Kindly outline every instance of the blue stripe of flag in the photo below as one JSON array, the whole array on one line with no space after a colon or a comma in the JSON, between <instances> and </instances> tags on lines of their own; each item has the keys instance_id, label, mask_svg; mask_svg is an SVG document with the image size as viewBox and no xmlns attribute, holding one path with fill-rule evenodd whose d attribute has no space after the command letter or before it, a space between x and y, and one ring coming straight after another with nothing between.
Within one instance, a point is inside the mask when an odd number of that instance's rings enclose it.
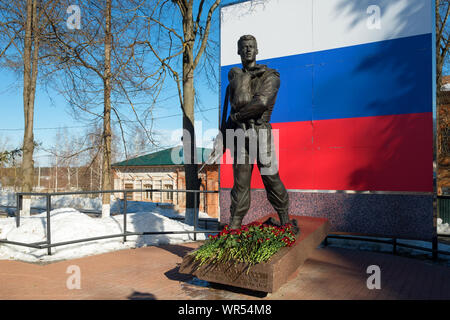
<instances>
[{"instance_id":1,"label":"blue stripe of flag","mask_svg":"<svg viewBox=\"0 0 450 320\"><path fill-rule=\"evenodd\" d=\"M274 123L317 120L337 119L428 112L432 112L432 89L433 85L432 70L432 34L415 36L310 53L258 61L258 63L267 65L279 71L281 76L281 86L272 117ZM227 73L235 65L221 67L222 101L224 101L225 89L228 84Z\"/></svg>"}]
</instances>

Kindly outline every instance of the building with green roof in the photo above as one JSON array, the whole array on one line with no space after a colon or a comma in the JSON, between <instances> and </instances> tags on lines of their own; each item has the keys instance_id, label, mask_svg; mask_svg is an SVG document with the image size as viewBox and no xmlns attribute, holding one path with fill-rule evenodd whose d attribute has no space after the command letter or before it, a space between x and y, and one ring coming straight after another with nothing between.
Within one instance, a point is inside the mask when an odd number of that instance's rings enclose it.
<instances>
[{"instance_id":1,"label":"building with green roof","mask_svg":"<svg viewBox=\"0 0 450 320\"><path fill-rule=\"evenodd\" d=\"M185 211L185 194L181 192L154 192L150 190L185 190L185 180L183 154L183 148L179 146L172 148L166 149L112 164L114 180L114 188L117 190L140 190L149 189L148 191L128 193L127 199L133 201L144 201L162 203L172 206L179 211ZM201 181L201 190L218 190L218 164L206 165L204 169L198 174ZM219 207L218 194L200 194L200 211L206 212L212 217L219 217ZM204 148L197 148L197 162L200 167L206 161L211 153L212 149ZM122 194L116 194L116 197L122 197Z\"/></svg>"},{"instance_id":2,"label":"building with green roof","mask_svg":"<svg viewBox=\"0 0 450 320\"><path fill-rule=\"evenodd\" d=\"M183 148L180 146L171 148L166 149L149 154L130 159L113 164L112 163L112 167L149 166L174 165L184 165ZM212 151L212 149L204 148L197 148L197 162L200 164L204 163L208 158Z\"/></svg>"}]
</instances>

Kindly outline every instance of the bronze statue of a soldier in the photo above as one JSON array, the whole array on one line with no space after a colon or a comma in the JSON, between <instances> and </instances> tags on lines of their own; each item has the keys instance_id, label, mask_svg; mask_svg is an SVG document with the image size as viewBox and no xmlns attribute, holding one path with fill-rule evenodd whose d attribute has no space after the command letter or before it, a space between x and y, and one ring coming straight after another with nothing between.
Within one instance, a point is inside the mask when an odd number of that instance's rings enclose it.
<instances>
[{"instance_id":1,"label":"bronze statue of a soldier","mask_svg":"<svg viewBox=\"0 0 450 320\"><path fill-rule=\"evenodd\" d=\"M272 131L270 120L280 85L280 76L277 71L266 66L256 64L256 57L258 51L256 38L250 35L243 35L238 42L238 50L242 63L242 69L236 67L231 69L228 75L229 83L228 94L231 107L230 115L226 123L226 129L253 131L254 139L251 143L248 132L245 136L245 143L238 145L234 139L234 156L233 167L234 183L231 193L231 215L230 228L235 229L240 228L243 219L250 207L250 186L254 160L256 160L267 195L269 201L278 214L281 226L291 222L296 228L296 220L289 221L288 211L289 207L289 197L285 187L280 178L276 161ZM250 148L257 146L256 159L252 159ZM239 155L243 156L244 161L238 161ZM277 224L273 218L270 223Z\"/></svg>"}]
</instances>

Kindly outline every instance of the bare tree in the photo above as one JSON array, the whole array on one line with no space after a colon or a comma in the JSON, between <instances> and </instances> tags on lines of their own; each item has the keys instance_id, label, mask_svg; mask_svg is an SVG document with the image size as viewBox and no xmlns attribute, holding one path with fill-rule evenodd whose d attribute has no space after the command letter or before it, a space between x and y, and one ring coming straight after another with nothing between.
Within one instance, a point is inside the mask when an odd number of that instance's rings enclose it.
<instances>
[{"instance_id":1,"label":"bare tree","mask_svg":"<svg viewBox=\"0 0 450 320\"><path fill-rule=\"evenodd\" d=\"M3 187L9 186L13 186L16 191L17 175L17 163L21 163L22 149L20 148L16 148L11 150L2 148L0 151L0 185Z\"/></svg>"},{"instance_id":2,"label":"bare tree","mask_svg":"<svg viewBox=\"0 0 450 320\"><path fill-rule=\"evenodd\" d=\"M155 146L147 144L148 139L147 139L145 130L140 126L136 126L132 127L132 131L133 135L127 141L127 151L128 155L127 159L136 157L144 155L149 153L155 150Z\"/></svg>"},{"instance_id":3,"label":"bare tree","mask_svg":"<svg viewBox=\"0 0 450 320\"><path fill-rule=\"evenodd\" d=\"M450 0L435 0L436 28L436 79L437 95L436 99L437 109L436 115L437 131L436 147L437 151L437 157L436 161L438 194L442 194L442 186L448 184L450 180L448 173L449 163L449 158L445 151L446 147L445 134L446 128L448 128L448 98L446 98L440 90L443 84L443 77L444 71L448 65L449 60L450 36L450 30L448 25L448 21L450 13Z\"/></svg>"},{"instance_id":4,"label":"bare tree","mask_svg":"<svg viewBox=\"0 0 450 320\"><path fill-rule=\"evenodd\" d=\"M11 150L4 150L0 151L0 167L2 167L14 161L19 157L22 155L22 149L18 148Z\"/></svg>"},{"instance_id":5,"label":"bare tree","mask_svg":"<svg viewBox=\"0 0 450 320\"><path fill-rule=\"evenodd\" d=\"M135 101L144 93L151 96L158 90L154 87L147 86L148 75L145 71L145 56L143 50L136 45L142 34L142 27L136 17L137 10L145 0L113 2L112 0L102 1L90 0L82 3L80 11L83 18L80 29L68 30L64 25L64 1L60 6L57 12L47 12L52 30L54 56L59 58L55 61L55 69L58 76L58 86L54 88L64 95L73 108L74 115L77 119L84 118L93 123L102 122L103 126L101 143L97 146L102 152L101 156L102 162L102 190L112 190L111 151L112 145L112 116L116 117L118 126L124 135L124 126L127 122L119 107L126 105L130 107L137 121L145 130L149 143L155 143L151 134L146 128L147 119L142 119L138 105ZM109 216L110 194L104 194L102 216ZM126 146L125 137L122 144Z\"/></svg>"},{"instance_id":6,"label":"bare tree","mask_svg":"<svg viewBox=\"0 0 450 320\"><path fill-rule=\"evenodd\" d=\"M180 107L183 113L183 137L184 165L187 190L199 190L200 184L198 177L198 170L195 141L194 114L196 93L195 88L195 74L199 64L207 58L211 58L208 49L210 43L209 38L213 15L220 4L221 0L202 0L198 1L190 0L156 0L148 2L146 7L141 7L140 11L148 22L147 29L147 40L139 42L145 45L156 59L155 72L164 75L169 74L176 84ZM194 218L195 197L194 193L188 193L186 197L186 223L193 224ZM162 77L156 80L160 83L166 78Z\"/></svg>"},{"instance_id":7,"label":"bare tree","mask_svg":"<svg viewBox=\"0 0 450 320\"><path fill-rule=\"evenodd\" d=\"M34 169L33 156L35 145L33 130L34 122L34 116L35 98L38 75L38 71L46 62L45 53L45 49L47 45L46 30L48 26L48 21L43 13L55 6L55 1L34 0L14 1L1 1L0 2L0 43L6 44L0 52L0 58L3 58L3 65L11 68L17 72L22 72L23 78L23 94L24 128L22 171L22 192L31 192L33 187L34 175ZM29 215L29 209L30 199L24 196L23 215Z\"/></svg>"},{"instance_id":8,"label":"bare tree","mask_svg":"<svg viewBox=\"0 0 450 320\"><path fill-rule=\"evenodd\" d=\"M448 53L450 46L450 34L448 24L447 24L450 12L450 0L435 0L436 28L436 63L437 67L436 74L436 80L438 91L442 84L442 77L445 64L448 62Z\"/></svg>"}]
</instances>

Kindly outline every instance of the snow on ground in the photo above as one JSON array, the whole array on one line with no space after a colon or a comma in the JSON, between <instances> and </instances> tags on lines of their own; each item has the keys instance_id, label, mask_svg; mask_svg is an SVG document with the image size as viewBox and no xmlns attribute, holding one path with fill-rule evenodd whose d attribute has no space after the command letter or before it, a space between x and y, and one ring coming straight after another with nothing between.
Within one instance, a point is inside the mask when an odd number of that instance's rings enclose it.
<instances>
[{"instance_id":1,"label":"snow on ground","mask_svg":"<svg viewBox=\"0 0 450 320\"><path fill-rule=\"evenodd\" d=\"M437 221L437 233L439 234L443 234L450 235L450 228L449 223L443 223L443 220L440 218L438 218Z\"/></svg>"},{"instance_id":2,"label":"snow on ground","mask_svg":"<svg viewBox=\"0 0 450 320\"><path fill-rule=\"evenodd\" d=\"M12 191L0 190L0 205L9 206L14 206L16 203L15 193L11 192Z\"/></svg>"},{"instance_id":3,"label":"snow on ground","mask_svg":"<svg viewBox=\"0 0 450 320\"><path fill-rule=\"evenodd\" d=\"M51 261L76 258L123 249L153 245L182 243L195 240L193 234L172 234L168 235L127 236L127 242L123 243L122 237L73 244L52 248L52 256L47 256L47 249L38 249L6 244L0 245L0 259L20 260L33 262L42 261ZM51 242L55 243L106 235L119 234L123 232L123 215L118 215L105 218L93 218L72 208L62 208L51 211ZM21 224L19 228L15 228L15 217L0 219L0 238L18 242L31 243L46 241L46 231L47 225L46 212L26 218L21 218ZM127 214L127 231L134 232L163 231L184 231L193 230L193 228L181 222L173 220L154 212L140 212ZM205 234L197 234L197 240L205 240Z\"/></svg>"},{"instance_id":4,"label":"snow on ground","mask_svg":"<svg viewBox=\"0 0 450 320\"><path fill-rule=\"evenodd\" d=\"M92 198L82 195L64 195L60 196L52 196L52 208L74 208L80 211L85 210L91 210L101 212L102 206L102 201L100 197ZM172 209L170 204L135 201L127 201L127 212L154 212L170 218L180 218L184 217L185 212L178 212ZM16 202L15 193L4 191L0 191L0 205L9 206L15 206ZM123 201L112 196L111 197L111 213L123 213ZM33 196L32 199L31 206L44 209L46 206L46 198L41 196L42 197ZM207 213L199 211L199 218L212 218ZM15 210L11 208L5 211L12 215Z\"/></svg>"},{"instance_id":5,"label":"snow on ground","mask_svg":"<svg viewBox=\"0 0 450 320\"><path fill-rule=\"evenodd\" d=\"M39 249L7 244L0 244L0 259L7 259L34 262L42 262L78 258L118 250L152 245L173 244L194 241L194 234L171 234L163 235L127 236L127 242L123 243L123 237L72 244L52 248L52 255L47 255L47 249ZM52 207L58 208L51 211L51 242L56 243L106 235L119 234L123 232L123 215L119 214L106 218L92 217L73 208L74 207L95 210L101 210L101 198L92 199L80 197L66 196L59 196L52 200ZM127 231L131 232L188 231L194 228L172 218L184 217L184 213L179 213L167 206L162 206L155 203L129 201L127 208ZM39 214L34 214L29 217L21 217L20 227L16 229L16 222L14 217L0 218L0 239L26 243L32 243L46 241L46 231L47 225L46 212L41 210ZM13 194L5 192L0 192L0 205L14 205L15 199ZM32 207L45 207L45 199L33 198ZM118 211L122 205L122 201L113 201L111 212ZM205 240L205 234L197 234L197 240ZM200 218L211 218L205 213L200 213Z\"/></svg>"}]
</instances>

